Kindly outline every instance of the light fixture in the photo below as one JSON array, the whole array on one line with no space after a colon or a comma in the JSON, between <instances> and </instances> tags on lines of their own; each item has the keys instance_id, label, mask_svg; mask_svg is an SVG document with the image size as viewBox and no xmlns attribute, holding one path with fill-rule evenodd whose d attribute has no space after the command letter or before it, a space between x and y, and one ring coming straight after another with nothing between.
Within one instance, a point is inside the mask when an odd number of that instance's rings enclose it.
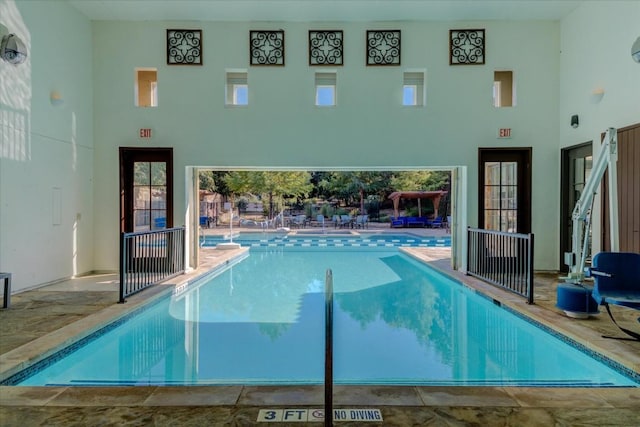
<instances>
[{"instance_id":1,"label":"light fixture","mask_svg":"<svg viewBox=\"0 0 640 427\"><path fill-rule=\"evenodd\" d=\"M603 88L599 87L595 89L594 89L591 94L591 102L594 103L599 103L602 99L604 97L605 91Z\"/></svg>"},{"instance_id":2,"label":"light fixture","mask_svg":"<svg viewBox=\"0 0 640 427\"><path fill-rule=\"evenodd\" d=\"M61 105L64 103L64 99L59 91L53 90L50 94L50 101L52 105L57 106Z\"/></svg>"},{"instance_id":3,"label":"light fixture","mask_svg":"<svg viewBox=\"0 0 640 427\"><path fill-rule=\"evenodd\" d=\"M0 58L12 64L17 65L22 64L27 58L27 51L25 46L21 39L14 34L8 34L3 36L0 45Z\"/></svg>"},{"instance_id":4,"label":"light fixture","mask_svg":"<svg viewBox=\"0 0 640 427\"><path fill-rule=\"evenodd\" d=\"M640 37L638 37L632 46L631 53L632 58L635 62L640 63Z\"/></svg>"},{"instance_id":5,"label":"light fixture","mask_svg":"<svg viewBox=\"0 0 640 427\"><path fill-rule=\"evenodd\" d=\"M571 118L571 122L570 120L571 125L574 129L579 127L579 120L578 115L572 115Z\"/></svg>"}]
</instances>

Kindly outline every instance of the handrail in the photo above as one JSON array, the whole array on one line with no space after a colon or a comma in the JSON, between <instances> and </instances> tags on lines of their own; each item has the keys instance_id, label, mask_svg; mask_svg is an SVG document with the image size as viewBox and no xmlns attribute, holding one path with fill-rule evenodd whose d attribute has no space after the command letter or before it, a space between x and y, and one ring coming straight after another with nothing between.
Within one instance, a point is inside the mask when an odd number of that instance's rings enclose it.
<instances>
[{"instance_id":1,"label":"handrail","mask_svg":"<svg viewBox=\"0 0 640 427\"><path fill-rule=\"evenodd\" d=\"M324 390L325 394L324 398L325 402L324 406L325 426L331 427L333 419L333 286L332 269L326 270L325 289L325 377Z\"/></svg>"}]
</instances>

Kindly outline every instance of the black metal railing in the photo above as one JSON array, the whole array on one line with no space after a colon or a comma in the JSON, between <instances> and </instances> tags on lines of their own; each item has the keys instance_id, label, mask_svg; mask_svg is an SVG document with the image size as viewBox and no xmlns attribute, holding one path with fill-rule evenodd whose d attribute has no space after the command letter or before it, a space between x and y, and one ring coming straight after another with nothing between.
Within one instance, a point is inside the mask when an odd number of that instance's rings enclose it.
<instances>
[{"instance_id":1,"label":"black metal railing","mask_svg":"<svg viewBox=\"0 0 640 427\"><path fill-rule=\"evenodd\" d=\"M324 406L325 426L331 427L333 419L333 283L332 272L330 269L326 271L325 288L325 368L324 391L325 395L324 400Z\"/></svg>"},{"instance_id":2,"label":"black metal railing","mask_svg":"<svg viewBox=\"0 0 640 427\"><path fill-rule=\"evenodd\" d=\"M533 303L534 294L533 273L534 239L533 234L521 234L471 228L468 229L467 274L511 291L526 298L529 304Z\"/></svg>"},{"instance_id":3,"label":"black metal railing","mask_svg":"<svg viewBox=\"0 0 640 427\"><path fill-rule=\"evenodd\" d=\"M125 302L125 298L155 284L184 272L185 267L184 255L185 227L178 227L153 231L121 233L120 242L120 292L119 303Z\"/></svg>"}]
</instances>

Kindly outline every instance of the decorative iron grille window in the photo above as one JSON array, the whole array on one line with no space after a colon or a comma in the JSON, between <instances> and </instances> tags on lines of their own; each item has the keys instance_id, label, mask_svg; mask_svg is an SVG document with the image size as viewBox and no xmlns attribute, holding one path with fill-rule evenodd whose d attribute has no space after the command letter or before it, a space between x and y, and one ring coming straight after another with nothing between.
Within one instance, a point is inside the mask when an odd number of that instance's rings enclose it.
<instances>
[{"instance_id":1,"label":"decorative iron grille window","mask_svg":"<svg viewBox=\"0 0 640 427\"><path fill-rule=\"evenodd\" d=\"M166 29L167 39L167 65L202 65L202 30L197 30Z\"/></svg>"},{"instance_id":2,"label":"decorative iron grille window","mask_svg":"<svg viewBox=\"0 0 640 427\"><path fill-rule=\"evenodd\" d=\"M367 30L366 34L367 46L367 65L384 65L399 66L401 63L401 30Z\"/></svg>"},{"instance_id":3,"label":"decorative iron grille window","mask_svg":"<svg viewBox=\"0 0 640 427\"><path fill-rule=\"evenodd\" d=\"M485 63L485 29L455 29L450 31L450 65L480 65Z\"/></svg>"},{"instance_id":4,"label":"decorative iron grille window","mask_svg":"<svg viewBox=\"0 0 640 427\"><path fill-rule=\"evenodd\" d=\"M343 31L339 30L309 30L309 65L343 65Z\"/></svg>"},{"instance_id":5,"label":"decorative iron grille window","mask_svg":"<svg viewBox=\"0 0 640 427\"><path fill-rule=\"evenodd\" d=\"M267 31L260 31L250 30L250 64L256 66L285 66L285 43L283 30Z\"/></svg>"}]
</instances>

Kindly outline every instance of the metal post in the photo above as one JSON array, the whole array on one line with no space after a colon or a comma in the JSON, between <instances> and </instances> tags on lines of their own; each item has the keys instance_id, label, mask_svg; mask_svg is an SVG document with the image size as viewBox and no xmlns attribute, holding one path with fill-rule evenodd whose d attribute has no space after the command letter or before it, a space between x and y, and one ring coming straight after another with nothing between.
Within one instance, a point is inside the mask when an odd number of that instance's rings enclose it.
<instances>
[{"instance_id":1,"label":"metal post","mask_svg":"<svg viewBox=\"0 0 640 427\"><path fill-rule=\"evenodd\" d=\"M329 268L326 272L325 289L325 383L324 387L325 397L324 395L325 403L324 408L325 422L325 426L329 427L332 426L333 414L333 330L333 285L332 272Z\"/></svg>"}]
</instances>

